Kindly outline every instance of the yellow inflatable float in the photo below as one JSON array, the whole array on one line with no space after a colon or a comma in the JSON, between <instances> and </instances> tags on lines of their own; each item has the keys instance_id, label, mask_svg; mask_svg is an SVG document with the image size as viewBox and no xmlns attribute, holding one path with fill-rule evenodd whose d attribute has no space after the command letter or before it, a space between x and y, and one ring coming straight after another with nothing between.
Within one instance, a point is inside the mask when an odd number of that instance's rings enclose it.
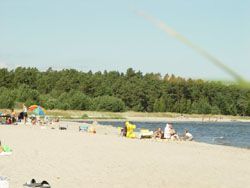
<instances>
[{"instance_id":1,"label":"yellow inflatable float","mask_svg":"<svg viewBox=\"0 0 250 188\"><path fill-rule=\"evenodd\" d=\"M126 137L129 138L135 138L136 136L134 132L134 131L136 127L137 126L128 122L126 122L125 125L127 129Z\"/></svg>"}]
</instances>

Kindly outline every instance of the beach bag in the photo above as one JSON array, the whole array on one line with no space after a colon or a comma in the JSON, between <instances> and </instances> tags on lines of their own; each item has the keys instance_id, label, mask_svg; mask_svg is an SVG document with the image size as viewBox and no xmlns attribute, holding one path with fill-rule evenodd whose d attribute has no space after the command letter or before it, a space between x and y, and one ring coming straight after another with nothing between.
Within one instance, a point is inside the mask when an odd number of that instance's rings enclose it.
<instances>
[{"instance_id":1,"label":"beach bag","mask_svg":"<svg viewBox=\"0 0 250 188\"><path fill-rule=\"evenodd\" d=\"M0 175L0 188L9 188L9 183L7 178L5 177L1 177Z\"/></svg>"}]
</instances>

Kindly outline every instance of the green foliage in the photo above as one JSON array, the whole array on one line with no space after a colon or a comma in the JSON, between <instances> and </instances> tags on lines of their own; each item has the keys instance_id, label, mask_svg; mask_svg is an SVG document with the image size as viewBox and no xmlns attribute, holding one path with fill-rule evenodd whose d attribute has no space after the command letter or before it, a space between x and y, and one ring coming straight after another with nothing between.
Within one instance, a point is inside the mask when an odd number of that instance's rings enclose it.
<instances>
[{"instance_id":1,"label":"green foliage","mask_svg":"<svg viewBox=\"0 0 250 188\"><path fill-rule=\"evenodd\" d=\"M49 95L40 95L40 100L39 104L46 109L51 109L49 110L57 108L58 102L58 100Z\"/></svg>"},{"instance_id":2,"label":"green foliage","mask_svg":"<svg viewBox=\"0 0 250 188\"><path fill-rule=\"evenodd\" d=\"M79 91L75 91L77 92L70 92L68 98L67 98L70 108L70 109L81 110L85 110L89 109L91 105L91 101L89 97Z\"/></svg>"},{"instance_id":3,"label":"green foliage","mask_svg":"<svg viewBox=\"0 0 250 188\"><path fill-rule=\"evenodd\" d=\"M0 90L0 108L13 108L14 106L14 102L16 97L15 96L14 92L11 91L11 90L1 87Z\"/></svg>"},{"instance_id":4,"label":"green foliage","mask_svg":"<svg viewBox=\"0 0 250 188\"><path fill-rule=\"evenodd\" d=\"M165 112L166 111L166 107L165 100L162 98L158 99L156 99L156 102L155 100L153 111L156 112Z\"/></svg>"},{"instance_id":5,"label":"green foliage","mask_svg":"<svg viewBox=\"0 0 250 188\"><path fill-rule=\"evenodd\" d=\"M39 100L39 92L37 90L33 89L31 89L28 85L22 84L24 85L21 85L16 89L15 90L17 97L17 102L24 102L26 103L28 101L33 101L33 103L37 103Z\"/></svg>"},{"instance_id":6,"label":"green foliage","mask_svg":"<svg viewBox=\"0 0 250 188\"><path fill-rule=\"evenodd\" d=\"M102 96L94 99L92 105L92 110L107 111L117 112L121 112L125 110L125 106L124 102L120 99L115 97L109 96Z\"/></svg>"},{"instance_id":7,"label":"green foliage","mask_svg":"<svg viewBox=\"0 0 250 188\"><path fill-rule=\"evenodd\" d=\"M218 106L211 106L211 114L215 114L213 115L217 114L221 114L221 112Z\"/></svg>"},{"instance_id":8,"label":"green foliage","mask_svg":"<svg viewBox=\"0 0 250 188\"><path fill-rule=\"evenodd\" d=\"M86 114L84 114L80 117L83 119L86 119L90 117Z\"/></svg>"},{"instance_id":9,"label":"green foliage","mask_svg":"<svg viewBox=\"0 0 250 188\"><path fill-rule=\"evenodd\" d=\"M120 73L116 71L93 72L82 72L72 69L67 69L59 71L52 70L51 68L43 72L39 71L35 68L27 68L19 67L14 70L0 69L0 108L8 108L12 107L16 104L26 103L26 105L38 104L42 106L46 109L61 109L66 110L70 109L77 110L91 110L112 111L116 112L128 110L152 112L170 112L187 113L210 114L240 115L245 116L250 115L250 89L245 89L236 85L200 80L185 79L171 75L165 75L163 78L160 74L148 73L144 75L130 68L124 73Z\"/></svg>"}]
</instances>

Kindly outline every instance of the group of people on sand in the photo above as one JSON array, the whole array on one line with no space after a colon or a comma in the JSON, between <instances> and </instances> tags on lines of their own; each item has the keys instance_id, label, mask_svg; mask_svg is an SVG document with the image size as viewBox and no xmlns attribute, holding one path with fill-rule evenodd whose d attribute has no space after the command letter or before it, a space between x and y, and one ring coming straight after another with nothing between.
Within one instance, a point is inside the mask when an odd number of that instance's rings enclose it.
<instances>
[{"instance_id":1,"label":"group of people on sand","mask_svg":"<svg viewBox=\"0 0 250 188\"><path fill-rule=\"evenodd\" d=\"M186 129L184 130L184 134L181 136L178 135L175 129L174 129L172 124L168 123L167 123L165 128L164 131L160 128L157 129L154 133L153 137L156 138L163 139L180 140L185 140L189 141L193 140L193 137L191 133L190 133L188 129Z\"/></svg>"},{"instance_id":2,"label":"group of people on sand","mask_svg":"<svg viewBox=\"0 0 250 188\"><path fill-rule=\"evenodd\" d=\"M5 124L12 124L16 123L18 119L14 110L15 109L12 109L8 112L4 112L0 114L0 123Z\"/></svg>"},{"instance_id":3,"label":"group of people on sand","mask_svg":"<svg viewBox=\"0 0 250 188\"><path fill-rule=\"evenodd\" d=\"M17 115L14 109L9 110L11 111L6 111L2 113L0 113L0 123L5 124L14 124L21 121L22 120L24 120L24 123L28 122L27 121L28 116L27 112L27 108L24 103L23 106L23 111L21 112Z\"/></svg>"},{"instance_id":4,"label":"group of people on sand","mask_svg":"<svg viewBox=\"0 0 250 188\"><path fill-rule=\"evenodd\" d=\"M32 113L29 117L28 114L28 109L24 103L23 106L23 107L21 112L17 114L14 109L9 110L2 113L0 111L0 124L8 124L6 125L13 124L17 124L17 122L22 122L22 120L24 124L39 125L48 124L54 122L59 122L59 118L57 117L52 120L53 119L49 119L46 115L44 118L39 118L41 117L33 114Z\"/></svg>"},{"instance_id":5,"label":"group of people on sand","mask_svg":"<svg viewBox=\"0 0 250 188\"><path fill-rule=\"evenodd\" d=\"M162 139L178 140L182 140L191 141L193 140L193 136L189 131L188 129L185 129L183 135L181 135L179 136L171 123L167 123L166 126L163 131L161 128L159 128L151 134L153 135L147 134L146 137L149 138ZM121 128L121 136L128 137L128 125L132 125L130 126L134 125L127 122L126 121L123 128ZM147 133L149 133L148 131ZM135 130L135 127L134 128ZM145 135L144 136L145 138ZM142 136L141 137L142 139Z\"/></svg>"}]
</instances>

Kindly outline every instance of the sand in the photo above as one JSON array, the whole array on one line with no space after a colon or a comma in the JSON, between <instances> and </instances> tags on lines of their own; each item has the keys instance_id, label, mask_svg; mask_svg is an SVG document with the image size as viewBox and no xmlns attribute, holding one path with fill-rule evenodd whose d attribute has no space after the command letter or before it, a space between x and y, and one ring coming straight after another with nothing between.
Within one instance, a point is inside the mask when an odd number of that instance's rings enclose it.
<instances>
[{"instance_id":1,"label":"sand","mask_svg":"<svg viewBox=\"0 0 250 188\"><path fill-rule=\"evenodd\" d=\"M144 187L199 188L223 188L250 187L250 150L192 142L160 142L152 140L138 140L119 137L117 129L108 127L97 127L97 134L84 133L78 131L78 124L75 123L63 122L71 126L66 131L58 130L56 125L54 130L49 127L43 129L37 126L0 126L0 138L3 144L10 145L13 150L12 156L0 156L0 176L8 176L10 183L10 188L19 188L27 181L35 177L38 181L47 180L51 184L53 188L110 187L130 188L131 187Z\"/></svg>"}]
</instances>

